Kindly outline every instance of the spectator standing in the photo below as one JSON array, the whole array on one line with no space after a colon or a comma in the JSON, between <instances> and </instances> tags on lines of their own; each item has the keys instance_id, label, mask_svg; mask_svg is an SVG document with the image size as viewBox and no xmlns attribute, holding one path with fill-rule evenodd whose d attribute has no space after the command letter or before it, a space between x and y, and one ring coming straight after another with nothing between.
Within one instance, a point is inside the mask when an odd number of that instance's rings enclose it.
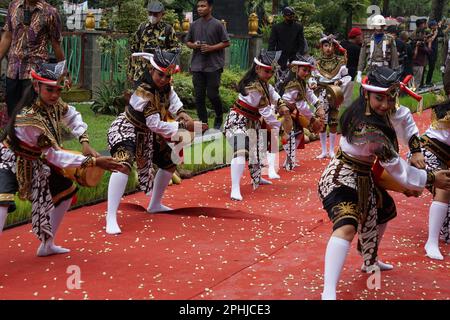
<instances>
[{"instance_id":1,"label":"spectator standing","mask_svg":"<svg viewBox=\"0 0 450 320\"><path fill-rule=\"evenodd\" d=\"M208 116L205 101L207 95L215 111L214 129L220 129L223 119L223 109L219 91L220 83L225 61L225 48L230 45L230 39L223 24L218 20L212 16L213 4L213 0L199 0L197 3L197 10L199 18L192 23L188 32L186 39L186 43L189 48L193 49L193 53L191 63L190 70L193 76L193 83L198 117L204 123L208 123Z\"/></svg>"},{"instance_id":2,"label":"spectator standing","mask_svg":"<svg viewBox=\"0 0 450 320\"><path fill-rule=\"evenodd\" d=\"M433 86L432 79L437 60L438 54L438 37L442 37L442 32L440 24L438 24L435 20L431 20L430 22L429 20L428 26L431 30L431 52L429 56L428 57L428 69L426 78L425 82L425 86L429 87Z\"/></svg>"},{"instance_id":3,"label":"spectator standing","mask_svg":"<svg viewBox=\"0 0 450 320\"><path fill-rule=\"evenodd\" d=\"M357 82L361 82L362 78L362 72L366 70L368 71L376 66L382 66L394 69L398 67L398 55L394 39L385 32L386 23L385 18L381 15L375 15L372 19L372 25L375 30L373 34L368 41L364 41L360 54L357 73Z\"/></svg>"},{"instance_id":4,"label":"spectator standing","mask_svg":"<svg viewBox=\"0 0 450 320\"><path fill-rule=\"evenodd\" d=\"M413 57L413 51L412 42L410 41L409 34L407 31L403 31L400 33L399 40L404 44L405 48L405 53L403 53L402 61L402 65L404 70L404 75L413 75L412 61Z\"/></svg>"},{"instance_id":5,"label":"spectator standing","mask_svg":"<svg viewBox=\"0 0 450 320\"><path fill-rule=\"evenodd\" d=\"M414 32L412 38L414 44L413 63L413 71L415 88L419 88L421 85L424 69L427 62L428 57L431 53L431 44L432 44L430 35L425 28L426 23L426 19L418 19L416 22L417 29Z\"/></svg>"},{"instance_id":6,"label":"spectator standing","mask_svg":"<svg viewBox=\"0 0 450 320\"><path fill-rule=\"evenodd\" d=\"M142 52L146 51L147 52L155 50L158 46L162 50L170 51L179 48L181 44L176 35L176 33L172 26L161 21L165 13L165 9L162 3L158 1L152 1L147 5L148 17L148 22L145 22L140 25L133 38L131 45L131 53ZM138 86L142 77L149 66L149 61L145 59L139 59L131 58L128 68L128 73L129 79L133 82L135 86Z\"/></svg>"},{"instance_id":7,"label":"spectator standing","mask_svg":"<svg viewBox=\"0 0 450 320\"><path fill-rule=\"evenodd\" d=\"M352 103L352 99L354 86L354 81L356 76L360 52L363 41L363 34L361 28L352 28L348 34L348 40L342 41L341 46L346 49L347 53L347 65L348 73L351 77L351 81L347 85L345 89L344 96L344 101L343 106L348 107Z\"/></svg>"},{"instance_id":8,"label":"spectator standing","mask_svg":"<svg viewBox=\"0 0 450 320\"><path fill-rule=\"evenodd\" d=\"M26 89L31 86L30 72L36 65L49 60L49 43L53 49L57 61L64 61L64 54L61 47L62 35L62 26L60 17L57 9L53 7L43 0L14 0L9 4L8 12L0 45L0 62L8 51L8 63L6 85L6 100L9 117Z\"/></svg>"},{"instance_id":9,"label":"spectator standing","mask_svg":"<svg viewBox=\"0 0 450 320\"><path fill-rule=\"evenodd\" d=\"M444 42L442 54L442 63L443 63L440 69L441 72L443 76L443 82L445 94L450 98L450 44L450 23L449 25L444 33Z\"/></svg>"},{"instance_id":10,"label":"spectator standing","mask_svg":"<svg viewBox=\"0 0 450 320\"><path fill-rule=\"evenodd\" d=\"M273 26L270 34L268 50L271 51L281 51L282 53L279 62L279 64L283 70L287 68L287 62L295 59L297 53L303 55L305 50L305 41L303 29L303 25L295 21L296 19L296 14L294 9L290 7L285 7L282 12L283 12L284 21Z\"/></svg>"}]
</instances>

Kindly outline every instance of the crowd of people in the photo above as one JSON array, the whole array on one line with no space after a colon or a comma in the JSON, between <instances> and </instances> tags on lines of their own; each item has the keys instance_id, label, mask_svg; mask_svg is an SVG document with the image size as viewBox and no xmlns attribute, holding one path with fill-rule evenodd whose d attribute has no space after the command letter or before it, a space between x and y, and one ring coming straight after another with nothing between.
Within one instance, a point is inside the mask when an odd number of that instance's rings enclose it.
<instances>
[{"instance_id":1,"label":"crowd of people","mask_svg":"<svg viewBox=\"0 0 450 320\"><path fill-rule=\"evenodd\" d=\"M399 95L408 95L419 101L421 97L408 87L409 82L419 87L426 63L431 67L435 62L433 52L440 26L432 21L427 24L436 31L426 34L422 20L412 38L416 41L414 47L404 41L408 35L386 27L385 17L375 16L372 21L375 32L365 40L360 28L349 31L348 40L341 43L332 35L323 35L318 42L319 55L309 56L302 26L294 21L295 11L288 7L283 10L285 21L273 28L268 50L261 50L237 86L236 100L225 119L219 92L221 74L224 67L224 49L231 44L224 25L212 16L213 0L197 0L198 18L191 26L186 38L187 46L193 50L191 65L199 122L189 116L171 83L173 74L179 72L179 43L172 27L161 22L165 7L158 1L148 4L149 21L141 25L134 38L129 70L133 91L126 109L112 123L106 135L111 157L102 156L90 146L87 128L80 113L61 99L61 90L70 83L63 54L59 50L61 27L57 13L44 0L16 0L11 3L0 49L0 58L9 50L7 100L10 119L0 141L0 233L8 213L14 210L16 193L32 202L32 229L41 242L36 252L39 257L70 252L55 244L56 233L78 187L66 174L67 169L91 170L97 168L113 171L109 181L106 226L107 234L121 234L117 213L132 167L137 166L140 187L149 197L148 213L167 212L173 209L162 204L163 195L180 156L173 151L180 133L191 135L198 127L203 132L208 129L205 96L209 98L215 112L214 128L222 130L233 151L230 170L232 200L244 201L240 186L247 162L254 189L280 179L275 165L281 149L286 152L285 170L292 171L297 165L298 149L305 149L304 129L319 133L321 146L316 166L324 166L323 159L330 158L318 183L318 195L332 223L332 232L325 254L323 299L336 299L336 288L351 242L356 234L363 263L361 269L366 272L390 270L394 267L378 258L378 248L388 224L397 214L395 201L386 190L395 190L409 196L418 196L426 187L434 195L429 214L429 234L425 249L427 256L433 259L444 260L439 248L439 236L450 242L450 173L448 169L450 149L450 99L433 106L430 128L421 135L408 108L399 104ZM62 128L67 128L81 142L82 155L62 149ZM48 43L52 43L58 62L48 62ZM409 147L407 160L399 155L399 144ZM355 81L362 85L357 100L352 99ZM268 179L263 178L265 160L268 166ZM446 94L450 94L450 84L444 81ZM338 142L338 123L343 134ZM425 84L433 77L427 72ZM347 107L340 117L340 106ZM275 75L275 86L269 82Z\"/></svg>"}]
</instances>

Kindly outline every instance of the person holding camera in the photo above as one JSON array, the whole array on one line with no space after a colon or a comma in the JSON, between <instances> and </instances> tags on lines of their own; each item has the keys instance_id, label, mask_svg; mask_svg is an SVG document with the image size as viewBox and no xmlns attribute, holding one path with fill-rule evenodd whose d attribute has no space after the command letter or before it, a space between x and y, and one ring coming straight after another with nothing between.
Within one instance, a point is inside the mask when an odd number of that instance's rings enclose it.
<instances>
[{"instance_id":1,"label":"person holding camera","mask_svg":"<svg viewBox=\"0 0 450 320\"><path fill-rule=\"evenodd\" d=\"M30 72L33 67L40 63L49 61L49 43L52 47L58 62L65 60L63 51L61 47L62 35L62 23L57 9L52 6L43 0L13 0L9 6L3 35L0 44L0 62L8 51L8 63L6 85L6 100L9 117L26 89L31 86Z\"/></svg>"},{"instance_id":2,"label":"person holding camera","mask_svg":"<svg viewBox=\"0 0 450 320\"><path fill-rule=\"evenodd\" d=\"M414 87L418 89L421 85L422 80L425 66L427 63L428 57L432 52L431 48L432 44L432 36L426 28L426 19L418 19L416 22L417 30L412 34L413 45L413 67Z\"/></svg>"}]
</instances>

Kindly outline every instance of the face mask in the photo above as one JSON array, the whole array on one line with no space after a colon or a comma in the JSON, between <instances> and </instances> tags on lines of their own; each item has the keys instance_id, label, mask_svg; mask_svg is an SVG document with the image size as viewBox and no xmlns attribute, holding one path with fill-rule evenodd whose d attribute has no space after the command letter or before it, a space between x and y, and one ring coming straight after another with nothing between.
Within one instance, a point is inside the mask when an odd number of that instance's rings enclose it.
<instances>
[{"instance_id":1,"label":"face mask","mask_svg":"<svg viewBox=\"0 0 450 320\"><path fill-rule=\"evenodd\" d=\"M150 23L152 24L156 24L158 22L158 18L154 16L149 16L148 18Z\"/></svg>"}]
</instances>

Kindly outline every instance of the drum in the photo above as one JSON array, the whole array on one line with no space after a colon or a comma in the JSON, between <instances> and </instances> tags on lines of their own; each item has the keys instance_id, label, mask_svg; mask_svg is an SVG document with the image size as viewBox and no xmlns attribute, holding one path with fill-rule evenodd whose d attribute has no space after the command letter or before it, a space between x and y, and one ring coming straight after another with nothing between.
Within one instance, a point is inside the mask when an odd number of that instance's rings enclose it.
<instances>
[{"instance_id":1,"label":"drum","mask_svg":"<svg viewBox=\"0 0 450 320\"><path fill-rule=\"evenodd\" d=\"M308 128L309 124L310 124L310 120L303 115L299 113L297 109L296 109L291 113L292 120L296 123L303 128Z\"/></svg>"},{"instance_id":2,"label":"drum","mask_svg":"<svg viewBox=\"0 0 450 320\"><path fill-rule=\"evenodd\" d=\"M315 90L316 95L319 94L319 91L325 89L326 91L326 97L331 106L337 108L343 103L344 99L344 97L342 89L338 86L331 84L319 84L318 89Z\"/></svg>"},{"instance_id":3,"label":"drum","mask_svg":"<svg viewBox=\"0 0 450 320\"><path fill-rule=\"evenodd\" d=\"M386 190L389 190L402 193L409 191L406 188L401 185L383 168L379 162L380 161L376 161L372 168L372 172L374 177L374 181L377 186L382 188Z\"/></svg>"},{"instance_id":4,"label":"drum","mask_svg":"<svg viewBox=\"0 0 450 320\"><path fill-rule=\"evenodd\" d=\"M72 180L77 182L79 185L87 187L93 187L97 186L100 182L104 174L104 169L94 166L95 167L79 168L66 168L62 170L64 176ZM70 150L65 150L65 151L76 154L81 154L81 152L74 151Z\"/></svg>"}]
</instances>

